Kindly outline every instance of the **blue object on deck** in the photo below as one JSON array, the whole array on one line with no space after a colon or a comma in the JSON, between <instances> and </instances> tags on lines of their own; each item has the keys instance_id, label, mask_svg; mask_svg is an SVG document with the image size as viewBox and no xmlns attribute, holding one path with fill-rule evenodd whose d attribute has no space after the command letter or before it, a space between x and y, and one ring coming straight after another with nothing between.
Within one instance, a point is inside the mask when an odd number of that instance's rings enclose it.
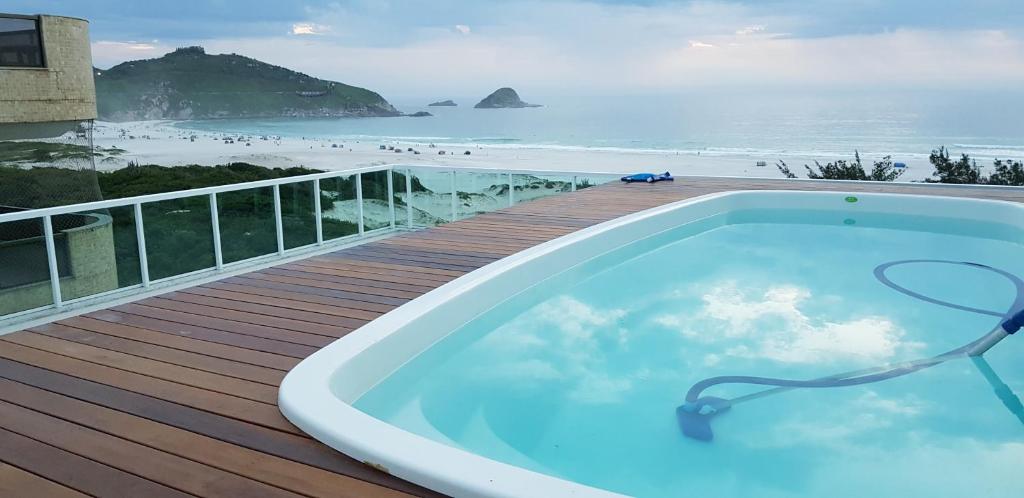
<instances>
[{"instance_id":1,"label":"blue object on deck","mask_svg":"<svg viewBox=\"0 0 1024 498\"><path fill-rule=\"evenodd\" d=\"M674 181L674 179L669 172L665 172L665 173L658 175L650 173L642 173L625 176L621 178L621 181L628 183L640 182L653 183L661 181Z\"/></svg>"},{"instance_id":2,"label":"blue object on deck","mask_svg":"<svg viewBox=\"0 0 1024 498\"><path fill-rule=\"evenodd\" d=\"M871 368L808 380L799 380L752 376L733 375L712 377L695 383L687 392L684 403L677 408L676 415L681 430L685 436L696 440L708 442L714 438L710 425L711 419L737 404L796 388L829 388L855 386L883 381L916 372L957 358L974 357L974 346L985 343L983 351L1024 327L1024 279L1003 270L979 263L959 261L921 259L894 261L880 265L874 269L874 275L879 282L898 292L925 302L968 312L998 317L1002 320L995 330L974 341L939 355L894 365ZM968 266L992 272L1004 277L1014 285L1016 292L1014 302L1006 312L971 307L944 301L921 294L901 286L889 279L885 272L891 267L918 263L931 263ZM707 388L723 384L742 384L768 386L768 389L728 399L701 395ZM1014 396L1012 400L997 388L997 393L1010 410L1018 415L1017 405L1021 401Z\"/></svg>"}]
</instances>

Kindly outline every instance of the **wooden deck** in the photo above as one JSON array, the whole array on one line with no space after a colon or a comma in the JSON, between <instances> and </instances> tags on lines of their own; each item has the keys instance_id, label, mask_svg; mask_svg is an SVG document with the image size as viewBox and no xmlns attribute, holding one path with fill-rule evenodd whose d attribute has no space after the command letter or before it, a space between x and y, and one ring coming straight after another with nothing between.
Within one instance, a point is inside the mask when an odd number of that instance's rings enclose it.
<instances>
[{"instance_id":1,"label":"wooden deck","mask_svg":"<svg viewBox=\"0 0 1024 498\"><path fill-rule=\"evenodd\" d=\"M384 313L463 274L518 251L605 220L677 200L722 190L797 188L823 190L900 192L1024 200L1022 190L924 188L905 186L713 179L689 179L671 184L610 185L544 199L432 229L407 234L95 312L0 337L0 496L283 496L350 497L427 496L435 493L365 466L314 441L286 421L276 407L277 387L287 371L309 354Z\"/></svg>"}]
</instances>

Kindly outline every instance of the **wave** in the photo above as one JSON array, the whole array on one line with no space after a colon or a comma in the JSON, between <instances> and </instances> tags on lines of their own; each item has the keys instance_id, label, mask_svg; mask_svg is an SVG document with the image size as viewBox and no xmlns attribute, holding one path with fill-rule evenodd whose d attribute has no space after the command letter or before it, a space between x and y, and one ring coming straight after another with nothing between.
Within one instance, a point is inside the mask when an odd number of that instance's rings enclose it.
<instances>
[{"instance_id":1,"label":"wave","mask_svg":"<svg viewBox=\"0 0 1024 498\"><path fill-rule=\"evenodd\" d=\"M999 150L1011 150L1024 151L1024 145L1006 145L984 144L953 144L953 147L967 149L976 149Z\"/></svg>"},{"instance_id":2,"label":"wave","mask_svg":"<svg viewBox=\"0 0 1024 498\"><path fill-rule=\"evenodd\" d=\"M212 129L201 126L190 126L190 121L172 123L175 127L196 129L208 133L258 135L286 135L293 138L303 136L308 139L327 141L351 141L395 143L399 142L414 146L427 146L431 144L450 148L485 149L489 148L518 150L577 151L634 154L725 157L740 157L766 161L785 160L802 161L852 159L854 149L862 150L864 159L873 159L890 154L895 161L903 162L928 158L932 147L926 147L914 152L886 150L891 144L874 147L854 147L839 143L831 143L821 148L810 147L806 148L705 146L691 144L681 147L640 139L625 138L612 140L593 140L599 144L584 145L559 143L555 141L543 141L529 142L515 136L458 136L351 133L326 134L320 133L303 134L293 130L268 129L250 126L223 126L228 123L219 123L221 129ZM1018 158L1024 156L1024 145L998 145L953 143L952 149L968 149L975 158L986 159L997 157ZM901 148L910 148L914 144L903 144ZM604 145L600 142L611 142L617 145Z\"/></svg>"}]
</instances>

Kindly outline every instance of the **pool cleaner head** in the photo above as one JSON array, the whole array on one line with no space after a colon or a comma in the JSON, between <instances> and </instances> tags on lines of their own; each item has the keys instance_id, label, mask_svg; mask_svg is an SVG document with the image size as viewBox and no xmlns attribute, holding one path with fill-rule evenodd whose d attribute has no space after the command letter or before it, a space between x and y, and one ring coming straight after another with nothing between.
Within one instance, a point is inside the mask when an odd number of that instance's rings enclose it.
<instances>
[{"instance_id":1,"label":"pool cleaner head","mask_svg":"<svg viewBox=\"0 0 1024 498\"><path fill-rule=\"evenodd\" d=\"M714 438L710 425L710 420L715 416L729 410L731 406L730 400L708 396L699 399L693 402L687 402L677 408L676 413L680 428L686 437L702 441L710 441Z\"/></svg>"}]
</instances>

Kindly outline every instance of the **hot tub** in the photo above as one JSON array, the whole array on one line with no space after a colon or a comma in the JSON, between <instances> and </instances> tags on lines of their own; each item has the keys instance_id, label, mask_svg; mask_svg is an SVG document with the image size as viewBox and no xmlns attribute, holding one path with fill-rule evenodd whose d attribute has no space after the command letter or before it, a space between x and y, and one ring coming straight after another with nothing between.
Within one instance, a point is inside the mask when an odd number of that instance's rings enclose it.
<instances>
[{"instance_id":1,"label":"hot tub","mask_svg":"<svg viewBox=\"0 0 1024 498\"><path fill-rule=\"evenodd\" d=\"M455 496L830 496L1017 496L1024 481L1017 467L1024 458L1024 410L1014 410L1014 392L1024 391L1024 341L1011 337L977 359L955 354L935 364L857 385L773 390L773 384L712 383L699 394L707 399L750 400L708 417L715 437L693 437L681 431L680 412L692 387L716 378L829 379L842 372L885 371L951 351L977 340L1022 304L1024 206L1005 202L928 196L754 191L715 194L667 205L597 225L505 258L453 281L381 317L310 356L287 374L279 394L284 416L313 437L357 459L415 483Z\"/></svg>"}]
</instances>

